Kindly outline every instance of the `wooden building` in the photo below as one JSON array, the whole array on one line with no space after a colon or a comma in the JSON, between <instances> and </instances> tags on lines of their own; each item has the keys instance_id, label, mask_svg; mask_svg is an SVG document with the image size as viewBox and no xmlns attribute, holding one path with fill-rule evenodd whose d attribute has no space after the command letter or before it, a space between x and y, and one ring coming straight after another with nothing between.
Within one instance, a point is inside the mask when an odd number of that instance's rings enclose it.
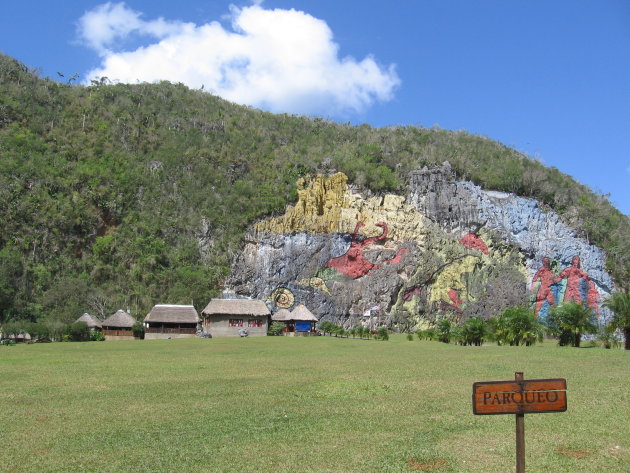
<instances>
[{"instance_id":1,"label":"wooden building","mask_svg":"<svg viewBox=\"0 0 630 473\"><path fill-rule=\"evenodd\" d=\"M102 323L102 330L106 340L130 340L134 339L132 328L136 321L130 314L122 310L118 310L117 312L106 319Z\"/></svg>"},{"instance_id":2,"label":"wooden building","mask_svg":"<svg viewBox=\"0 0 630 473\"><path fill-rule=\"evenodd\" d=\"M282 322L286 325L283 330L283 335L288 336L303 336L313 334L315 333L315 325L318 319L302 304L299 304L294 310L290 312L286 309L282 309L272 316L272 320Z\"/></svg>"},{"instance_id":3,"label":"wooden building","mask_svg":"<svg viewBox=\"0 0 630 473\"><path fill-rule=\"evenodd\" d=\"M87 313L85 313L75 321L75 323L80 322L84 322L87 326L90 331L102 331L102 322L95 316L91 315Z\"/></svg>"},{"instance_id":4,"label":"wooden building","mask_svg":"<svg viewBox=\"0 0 630 473\"><path fill-rule=\"evenodd\" d=\"M200 318L193 305L171 305L161 304L154 306L144 320L145 332L145 339L191 338L194 338L199 327Z\"/></svg>"},{"instance_id":5,"label":"wooden building","mask_svg":"<svg viewBox=\"0 0 630 473\"><path fill-rule=\"evenodd\" d=\"M203 330L210 333L214 337L228 337L243 336L244 331L249 336L266 336L269 322L270 313L265 303L261 300L239 299L212 299L202 312L203 322Z\"/></svg>"}]
</instances>

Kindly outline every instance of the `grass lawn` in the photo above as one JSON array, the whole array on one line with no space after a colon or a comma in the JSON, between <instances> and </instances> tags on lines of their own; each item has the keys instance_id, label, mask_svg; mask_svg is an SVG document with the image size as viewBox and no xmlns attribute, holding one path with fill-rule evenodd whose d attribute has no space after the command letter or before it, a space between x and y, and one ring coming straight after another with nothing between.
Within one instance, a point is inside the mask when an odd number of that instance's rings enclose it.
<instances>
[{"instance_id":1,"label":"grass lawn","mask_svg":"<svg viewBox=\"0 0 630 473\"><path fill-rule=\"evenodd\" d=\"M630 352L593 348L561 348L550 342L534 347L464 347L395 336L387 342L320 337L306 338L272 337L37 344L0 347L0 471L31 472L403 472L413 471L503 473L515 470L515 416L473 416L471 402L472 382L513 379L515 371L524 371L526 379L566 377L568 386L568 412L525 415L527 472L566 472L627 473L630 469Z\"/></svg>"}]
</instances>

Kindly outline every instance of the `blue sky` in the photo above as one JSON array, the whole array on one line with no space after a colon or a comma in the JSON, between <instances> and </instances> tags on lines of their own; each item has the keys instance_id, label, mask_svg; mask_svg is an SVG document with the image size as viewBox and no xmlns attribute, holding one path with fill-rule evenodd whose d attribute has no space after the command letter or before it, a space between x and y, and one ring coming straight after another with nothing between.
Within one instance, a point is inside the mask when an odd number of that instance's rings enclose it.
<instances>
[{"instance_id":1,"label":"blue sky","mask_svg":"<svg viewBox=\"0 0 630 473\"><path fill-rule=\"evenodd\" d=\"M211 91L229 99L272 111L319 115L331 120L376 126L399 125L436 126L483 135L513 147L572 176L599 193L606 194L623 213L630 215L630 3L626 0L477 0L413 0L384 2L380 0L266 0L262 2L211 0L129 0L125 3L75 0L68 2L39 1L3 2L0 6L0 50L55 79L63 81L78 73L80 83L104 76L119 81L151 81L163 78Z\"/></svg>"}]
</instances>

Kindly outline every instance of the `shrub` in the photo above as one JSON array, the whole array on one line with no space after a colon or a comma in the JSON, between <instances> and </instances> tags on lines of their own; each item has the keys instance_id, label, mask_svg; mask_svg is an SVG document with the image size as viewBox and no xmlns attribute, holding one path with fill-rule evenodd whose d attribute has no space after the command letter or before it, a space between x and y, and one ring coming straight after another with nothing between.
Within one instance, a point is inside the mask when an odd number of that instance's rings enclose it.
<instances>
[{"instance_id":1,"label":"shrub","mask_svg":"<svg viewBox=\"0 0 630 473\"><path fill-rule=\"evenodd\" d=\"M90 330L85 322L76 322L69 325L66 333L68 341L86 341L90 340ZM66 338L64 335L64 339Z\"/></svg>"},{"instance_id":2,"label":"shrub","mask_svg":"<svg viewBox=\"0 0 630 473\"><path fill-rule=\"evenodd\" d=\"M275 321L269 326L268 331L268 335L275 336L279 336L282 332L284 328L285 324L279 321Z\"/></svg>"},{"instance_id":3,"label":"shrub","mask_svg":"<svg viewBox=\"0 0 630 473\"><path fill-rule=\"evenodd\" d=\"M467 319L461 329L460 338L460 343L464 345L469 345L480 346L482 345L487 332L486 322L480 317L474 317Z\"/></svg>"},{"instance_id":4,"label":"shrub","mask_svg":"<svg viewBox=\"0 0 630 473\"><path fill-rule=\"evenodd\" d=\"M407 333L407 335L406 336L408 341L413 341L413 334L411 333Z\"/></svg>"},{"instance_id":5,"label":"shrub","mask_svg":"<svg viewBox=\"0 0 630 473\"><path fill-rule=\"evenodd\" d=\"M382 327L378 329L376 334L374 338L379 339L384 341L389 340L389 335L388 331L386 327Z\"/></svg>"},{"instance_id":6,"label":"shrub","mask_svg":"<svg viewBox=\"0 0 630 473\"><path fill-rule=\"evenodd\" d=\"M436 334L439 341L445 343L450 343L452 336L452 325L450 321L446 319L442 319L437 323L436 330Z\"/></svg>"},{"instance_id":7,"label":"shrub","mask_svg":"<svg viewBox=\"0 0 630 473\"><path fill-rule=\"evenodd\" d=\"M526 307L520 306L506 308L500 316L490 322L490 324L494 332L495 339L499 345L508 344L511 346L517 346L523 344L530 346L538 341L542 341L544 334L545 326L539 322L533 311Z\"/></svg>"},{"instance_id":8,"label":"shrub","mask_svg":"<svg viewBox=\"0 0 630 473\"><path fill-rule=\"evenodd\" d=\"M90 340L93 341L105 341L105 336L101 331L93 330L90 334Z\"/></svg>"},{"instance_id":9,"label":"shrub","mask_svg":"<svg viewBox=\"0 0 630 473\"><path fill-rule=\"evenodd\" d=\"M597 328L595 320L595 315L592 309L584 305L573 302L565 302L551 309L548 319L549 326L552 332L558 339L561 346L571 345L575 347L580 347L581 338L583 334L593 334L597 332Z\"/></svg>"},{"instance_id":10,"label":"shrub","mask_svg":"<svg viewBox=\"0 0 630 473\"><path fill-rule=\"evenodd\" d=\"M135 338L144 339L144 336L145 332L143 324L140 322L135 322L132 327L132 331L133 335Z\"/></svg>"}]
</instances>

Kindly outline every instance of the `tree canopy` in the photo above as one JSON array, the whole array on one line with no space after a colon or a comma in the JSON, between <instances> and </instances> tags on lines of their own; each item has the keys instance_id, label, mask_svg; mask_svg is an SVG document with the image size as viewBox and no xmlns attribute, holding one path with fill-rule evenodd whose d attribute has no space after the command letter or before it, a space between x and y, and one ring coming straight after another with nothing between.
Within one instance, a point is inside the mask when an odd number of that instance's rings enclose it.
<instances>
[{"instance_id":1,"label":"tree canopy","mask_svg":"<svg viewBox=\"0 0 630 473\"><path fill-rule=\"evenodd\" d=\"M495 141L463 132L408 126L380 128L333 123L318 118L273 114L233 104L207 93L171 83L111 84L102 79L89 86L62 84L42 78L12 58L0 55L0 268L0 322L15 319L71 321L85 311L104 315L122 307L145 314L156 301L193 304L199 309L220 289L247 227L264 216L280 212L296 198L295 180L309 173L343 171L353 184L378 192L402 190L408 171L448 160L459 178L471 180L484 187L536 198L545 206L556 211L583 236L607 251L609 269L619 286L626 289L630 280L630 220L599 195L569 177Z\"/></svg>"}]
</instances>

